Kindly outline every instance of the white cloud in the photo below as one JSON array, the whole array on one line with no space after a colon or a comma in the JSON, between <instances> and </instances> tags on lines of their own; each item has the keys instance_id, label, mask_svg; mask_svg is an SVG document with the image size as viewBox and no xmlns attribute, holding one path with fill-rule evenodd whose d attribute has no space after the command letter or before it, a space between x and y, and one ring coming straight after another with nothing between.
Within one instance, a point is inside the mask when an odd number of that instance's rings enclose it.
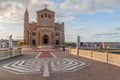
<instances>
[{"instance_id":1,"label":"white cloud","mask_svg":"<svg viewBox=\"0 0 120 80\"><path fill-rule=\"evenodd\" d=\"M49 5L48 6L47 8L56 12L56 17L57 21L62 21L66 22L65 25L66 26L71 25L68 27L73 26L74 23L75 25L72 29L74 30L77 23L78 26L80 24L79 28L82 24L82 20L83 21L81 18L77 18L77 16L76 14L82 13L89 14L93 14L99 12L106 12L110 13L115 9L120 8L120 0L64 0L59 3L54 0L0 0L0 20L1 24L7 23L6 27L4 28L4 27L0 25L0 30L2 30L4 29L4 33L7 26L8 29L8 25L16 27L16 26L19 27L19 25L16 25L18 21L19 24L19 21L23 24L23 19L26 6L28 7L29 14L30 18L31 19L35 21L36 19L36 11L43 9L45 4ZM85 37L95 38L99 36L100 36L101 39L101 35L103 37L112 35L113 38L116 35L120 36L119 35L119 34L108 34L103 33L97 34L97 32L95 33L90 33L85 35ZM69 40L72 40L74 35L72 34L71 34L71 39ZM10 28L12 28L11 31L17 31L17 29L13 30L13 27ZM66 32L67 34L67 29L70 33L70 29L66 28ZM114 30L118 31L119 28L115 28ZM94 22L94 20L90 20L90 22ZM16 36L18 35L17 32L15 32ZM77 31L82 30L78 28ZM8 32L9 31L10 33L10 30L6 31ZM86 20L85 22L87 22ZM23 25L21 26L23 27ZM22 29L21 31L23 31ZM67 38L69 38L68 36ZM16 24L13 24L14 23Z\"/></svg>"},{"instance_id":2,"label":"white cloud","mask_svg":"<svg viewBox=\"0 0 120 80\"><path fill-rule=\"evenodd\" d=\"M31 0L31 3L35 5L38 4L39 0Z\"/></svg>"},{"instance_id":3,"label":"white cloud","mask_svg":"<svg viewBox=\"0 0 120 80\"><path fill-rule=\"evenodd\" d=\"M68 22L72 21L76 19L76 17L72 16L64 16L66 17L62 17L58 18L59 21L64 22Z\"/></svg>"},{"instance_id":4,"label":"white cloud","mask_svg":"<svg viewBox=\"0 0 120 80\"><path fill-rule=\"evenodd\" d=\"M1 2L0 5L1 3L0 10L2 13L0 13L0 22L10 22L19 21L23 19L23 12L24 8L22 3L21 5L19 2L19 4L16 2Z\"/></svg>"},{"instance_id":5,"label":"white cloud","mask_svg":"<svg viewBox=\"0 0 120 80\"><path fill-rule=\"evenodd\" d=\"M74 19L74 14L81 13L92 14L98 12L110 12L108 13L112 12L113 9L118 8L120 7L120 0L64 0L63 2L59 3L59 4L54 1L46 0L24 0L23 2L17 1L15 0L14 2L11 0L6 0L8 1L1 0L0 3L0 22L13 21L18 21L23 20L24 13L26 5L27 6L28 6L31 18L30 19L32 18L32 20L34 16L36 16L36 11L40 10L40 9L44 8L45 3L46 4L48 5L48 9L50 9L54 11L56 11L57 18L59 18L64 19L60 21L62 21L66 20L69 21ZM35 20L36 18L36 17L34 18Z\"/></svg>"},{"instance_id":6,"label":"white cloud","mask_svg":"<svg viewBox=\"0 0 120 80\"><path fill-rule=\"evenodd\" d=\"M45 4L47 4L47 8L54 9L55 9L57 5L56 4L55 2L48 0L30 0L29 5L27 6L31 7L29 8L34 10L35 8L40 9L45 7Z\"/></svg>"},{"instance_id":7,"label":"white cloud","mask_svg":"<svg viewBox=\"0 0 120 80\"><path fill-rule=\"evenodd\" d=\"M4 30L5 28L1 26L0 25L0 30Z\"/></svg>"},{"instance_id":8,"label":"white cloud","mask_svg":"<svg viewBox=\"0 0 120 80\"><path fill-rule=\"evenodd\" d=\"M120 27L114 27L109 30L111 30L117 32L115 31L120 31Z\"/></svg>"},{"instance_id":9,"label":"white cloud","mask_svg":"<svg viewBox=\"0 0 120 80\"><path fill-rule=\"evenodd\" d=\"M56 5L56 3L52 1L48 0L26 0L22 1L16 0L0 0L0 22L3 23L12 23L19 22L23 21L24 17L24 13L26 8L26 6L28 6L29 16L31 20L29 21L33 20L31 21L35 20L34 21L36 20L36 15L37 17L36 12L37 11L41 9L45 7L44 6L46 3L48 5L48 9L49 8L52 10L57 7L55 7Z\"/></svg>"},{"instance_id":10,"label":"white cloud","mask_svg":"<svg viewBox=\"0 0 120 80\"><path fill-rule=\"evenodd\" d=\"M73 13L78 12L81 13L92 14L98 12L108 12L109 13L113 11L113 9L120 8L120 0L65 0L64 2L60 4L60 8L64 10L66 10L70 12L70 10L73 14L72 10L73 11L76 11Z\"/></svg>"},{"instance_id":11,"label":"white cloud","mask_svg":"<svg viewBox=\"0 0 120 80\"><path fill-rule=\"evenodd\" d=\"M77 32L86 30L83 28L76 28L74 31Z\"/></svg>"}]
</instances>

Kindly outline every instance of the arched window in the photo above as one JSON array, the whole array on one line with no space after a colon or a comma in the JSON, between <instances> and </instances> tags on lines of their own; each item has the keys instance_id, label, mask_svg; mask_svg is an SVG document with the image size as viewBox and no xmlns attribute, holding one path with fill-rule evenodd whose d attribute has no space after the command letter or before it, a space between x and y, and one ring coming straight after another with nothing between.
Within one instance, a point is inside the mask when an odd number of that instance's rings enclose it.
<instances>
[{"instance_id":1,"label":"arched window","mask_svg":"<svg viewBox=\"0 0 120 80\"><path fill-rule=\"evenodd\" d=\"M60 33L56 32L56 36L59 36L59 34Z\"/></svg>"},{"instance_id":2,"label":"arched window","mask_svg":"<svg viewBox=\"0 0 120 80\"><path fill-rule=\"evenodd\" d=\"M32 35L35 36L35 32L33 32Z\"/></svg>"},{"instance_id":3,"label":"arched window","mask_svg":"<svg viewBox=\"0 0 120 80\"><path fill-rule=\"evenodd\" d=\"M50 18L52 16L49 15L48 17Z\"/></svg>"},{"instance_id":4,"label":"arched window","mask_svg":"<svg viewBox=\"0 0 120 80\"><path fill-rule=\"evenodd\" d=\"M43 15L41 15L41 18L43 18Z\"/></svg>"},{"instance_id":5,"label":"arched window","mask_svg":"<svg viewBox=\"0 0 120 80\"><path fill-rule=\"evenodd\" d=\"M47 14L45 14L45 17L47 17Z\"/></svg>"}]
</instances>

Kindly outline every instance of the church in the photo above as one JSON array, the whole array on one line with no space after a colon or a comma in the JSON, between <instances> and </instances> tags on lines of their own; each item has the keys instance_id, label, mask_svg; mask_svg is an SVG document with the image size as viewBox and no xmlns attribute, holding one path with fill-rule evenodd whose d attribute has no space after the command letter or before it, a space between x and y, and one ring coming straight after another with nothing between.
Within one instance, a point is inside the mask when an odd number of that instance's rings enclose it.
<instances>
[{"instance_id":1,"label":"church","mask_svg":"<svg viewBox=\"0 0 120 80\"><path fill-rule=\"evenodd\" d=\"M59 23L58 21L56 24L55 19L55 12L50 10L46 8L46 5L45 8L36 12L37 16L37 18L36 22L29 22L29 13L27 9L27 7L25 12L24 15L24 43L25 45L34 46L60 46L64 45L65 40L64 31L64 22Z\"/></svg>"}]
</instances>

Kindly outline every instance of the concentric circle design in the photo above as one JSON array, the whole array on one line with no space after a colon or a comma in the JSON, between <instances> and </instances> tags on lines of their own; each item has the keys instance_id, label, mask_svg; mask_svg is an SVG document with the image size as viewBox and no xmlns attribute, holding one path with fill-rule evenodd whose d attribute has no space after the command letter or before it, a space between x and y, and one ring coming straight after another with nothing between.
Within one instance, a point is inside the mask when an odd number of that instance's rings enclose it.
<instances>
[{"instance_id":1,"label":"concentric circle design","mask_svg":"<svg viewBox=\"0 0 120 80\"><path fill-rule=\"evenodd\" d=\"M39 73L43 73L44 71L44 63L47 62L48 62L49 73L50 72L72 72L82 68L88 65L89 64L87 64L76 59L62 58L51 58L53 59L49 58L43 59L39 58L41 59L35 58L37 59L32 59L24 60L14 61L10 63L3 66L2 69L6 70L10 72L12 72L18 74L28 74Z\"/></svg>"}]
</instances>

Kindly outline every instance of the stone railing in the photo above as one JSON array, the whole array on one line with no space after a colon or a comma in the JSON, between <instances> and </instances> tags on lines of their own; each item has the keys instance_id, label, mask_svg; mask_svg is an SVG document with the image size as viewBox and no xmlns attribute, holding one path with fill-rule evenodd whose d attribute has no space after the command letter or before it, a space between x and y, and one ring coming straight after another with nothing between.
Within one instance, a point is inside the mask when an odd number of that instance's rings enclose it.
<instances>
[{"instance_id":1,"label":"stone railing","mask_svg":"<svg viewBox=\"0 0 120 80\"><path fill-rule=\"evenodd\" d=\"M0 60L8 59L9 58L17 56L21 54L21 48L16 48L18 49L10 49L0 50Z\"/></svg>"},{"instance_id":2,"label":"stone railing","mask_svg":"<svg viewBox=\"0 0 120 80\"><path fill-rule=\"evenodd\" d=\"M120 66L120 54L116 54L105 52L99 52L90 50L86 50L76 49L69 48L69 53L77 56L81 56L89 58L96 60L97 60L108 63Z\"/></svg>"}]
</instances>

